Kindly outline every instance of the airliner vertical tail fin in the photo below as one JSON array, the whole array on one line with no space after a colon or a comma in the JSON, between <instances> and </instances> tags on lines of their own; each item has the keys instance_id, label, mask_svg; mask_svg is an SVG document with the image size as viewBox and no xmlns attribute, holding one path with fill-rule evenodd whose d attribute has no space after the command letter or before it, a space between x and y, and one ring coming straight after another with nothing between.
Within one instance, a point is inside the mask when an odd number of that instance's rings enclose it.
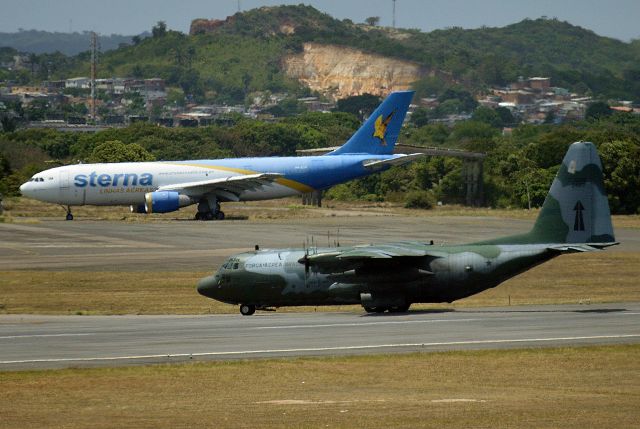
<instances>
[{"instance_id":1,"label":"airliner vertical tail fin","mask_svg":"<svg viewBox=\"0 0 640 429\"><path fill-rule=\"evenodd\" d=\"M415 91L400 91L391 93L343 146L327 154L332 155L363 153L381 155L392 154L402 125L404 121L408 108Z\"/></svg>"}]
</instances>

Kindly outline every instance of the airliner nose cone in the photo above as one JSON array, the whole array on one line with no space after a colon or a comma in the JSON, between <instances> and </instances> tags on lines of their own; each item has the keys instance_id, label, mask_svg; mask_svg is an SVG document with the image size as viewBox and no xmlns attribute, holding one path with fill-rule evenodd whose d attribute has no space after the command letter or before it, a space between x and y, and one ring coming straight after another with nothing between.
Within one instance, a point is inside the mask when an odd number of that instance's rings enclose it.
<instances>
[{"instance_id":1,"label":"airliner nose cone","mask_svg":"<svg viewBox=\"0 0 640 429\"><path fill-rule=\"evenodd\" d=\"M22 195L26 195L26 191L28 186L28 182L22 184L19 189Z\"/></svg>"}]
</instances>

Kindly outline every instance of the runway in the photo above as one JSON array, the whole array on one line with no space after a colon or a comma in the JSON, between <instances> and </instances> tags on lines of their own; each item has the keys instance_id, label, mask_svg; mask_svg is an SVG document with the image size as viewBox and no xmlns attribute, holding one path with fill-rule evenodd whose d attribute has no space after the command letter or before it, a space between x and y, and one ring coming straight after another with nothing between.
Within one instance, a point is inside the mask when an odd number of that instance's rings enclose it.
<instances>
[{"instance_id":1,"label":"runway","mask_svg":"<svg viewBox=\"0 0 640 429\"><path fill-rule=\"evenodd\" d=\"M397 315L366 315L354 313L261 313L251 317L236 315L187 316L68 316L0 315L0 370L126 365L201 360L396 352L635 342L640 341L640 303L556 306L467 309L448 312L413 312ZM367 215L267 221L198 222L181 220L140 222L40 219L33 223L0 223L0 270L85 271L212 271L231 254L250 249L257 243L263 248L300 246L311 237L320 245L338 239L342 245L400 240L433 240L437 243L460 243L523 232L531 227L532 221L486 217L444 216L424 217ZM629 228L616 229L617 238L623 243L615 251L634 252L640 251L640 230Z\"/></svg>"},{"instance_id":2,"label":"runway","mask_svg":"<svg viewBox=\"0 0 640 429\"><path fill-rule=\"evenodd\" d=\"M0 315L0 370L13 370L127 365L210 360L397 352L552 346L640 342L640 303L617 304L502 307L438 312L415 311L396 315L369 315L353 313L262 313L249 317L236 315L186 316L48 316Z\"/></svg>"}]
</instances>

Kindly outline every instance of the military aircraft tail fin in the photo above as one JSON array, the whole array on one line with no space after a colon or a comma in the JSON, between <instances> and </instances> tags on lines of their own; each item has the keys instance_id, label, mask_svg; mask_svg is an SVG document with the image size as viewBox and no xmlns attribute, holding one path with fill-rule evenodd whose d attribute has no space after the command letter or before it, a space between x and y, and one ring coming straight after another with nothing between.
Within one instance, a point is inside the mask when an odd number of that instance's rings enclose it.
<instances>
[{"instance_id":1,"label":"military aircraft tail fin","mask_svg":"<svg viewBox=\"0 0 640 429\"><path fill-rule=\"evenodd\" d=\"M601 162L594 144L589 142L576 142L571 145L553 182L535 224L529 233L487 241L496 244L526 244L541 243L558 244L571 243L575 244L584 243L592 244L596 247L615 242L608 201L604 186Z\"/></svg>"},{"instance_id":2,"label":"military aircraft tail fin","mask_svg":"<svg viewBox=\"0 0 640 429\"><path fill-rule=\"evenodd\" d=\"M604 186L602 166L595 144L588 142L576 142L571 145L553 182L534 227L529 234L534 241L541 243L606 243L615 241L607 196Z\"/></svg>"},{"instance_id":3,"label":"military aircraft tail fin","mask_svg":"<svg viewBox=\"0 0 640 429\"><path fill-rule=\"evenodd\" d=\"M404 121L408 108L415 91L400 91L392 93L388 96L344 145L326 155L359 154L374 154L379 155L392 154L402 125Z\"/></svg>"}]
</instances>

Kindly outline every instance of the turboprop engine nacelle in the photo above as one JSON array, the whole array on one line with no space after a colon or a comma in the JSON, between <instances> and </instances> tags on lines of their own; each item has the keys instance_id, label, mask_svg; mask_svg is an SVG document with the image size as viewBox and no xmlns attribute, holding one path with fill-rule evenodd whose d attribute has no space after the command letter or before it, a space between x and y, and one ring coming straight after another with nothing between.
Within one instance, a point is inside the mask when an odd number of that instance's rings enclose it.
<instances>
[{"instance_id":1,"label":"turboprop engine nacelle","mask_svg":"<svg viewBox=\"0 0 640 429\"><path fill-rule=\"evenodd\" d=\"M174 191L156 191L156 192L145 193L145 202L144 206L146 213L165 213L175 211L180 208L194 203L192 199L186 195L182 195Z\"/></svg>"}]
</instances>

